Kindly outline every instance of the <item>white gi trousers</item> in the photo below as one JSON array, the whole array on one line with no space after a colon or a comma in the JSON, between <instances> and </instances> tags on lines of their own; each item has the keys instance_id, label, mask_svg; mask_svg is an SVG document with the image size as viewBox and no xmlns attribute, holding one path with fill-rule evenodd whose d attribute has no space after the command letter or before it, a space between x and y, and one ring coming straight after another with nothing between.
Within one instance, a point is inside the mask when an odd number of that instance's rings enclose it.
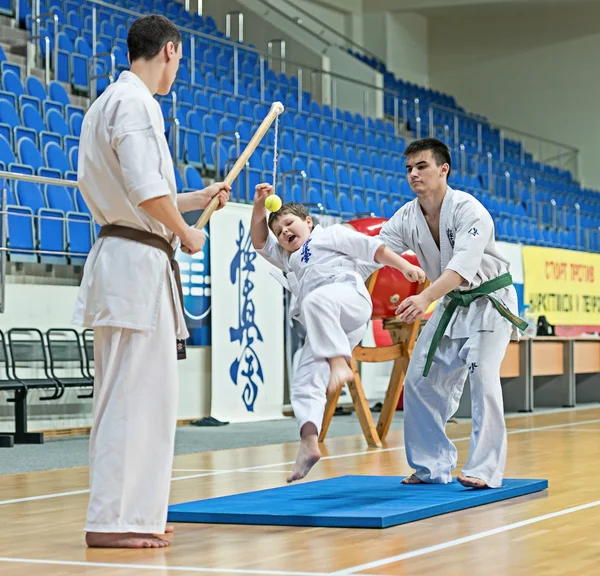
<instances>
[{"instance_id":1,"label":"white gi trousers","mask_svg":"<svg viewBox=\"0 0 600 576\"><path fill-rule=\"evenodd\" d=\"M330 367L327 359L340 356L350 360L354 347L359 344L365 334L372 311L372 303L359 293L355 284L351 282L338 282L318 287L305 297L302 303L302 312L307 335L295 373L290 386L292 407L300 430L305 423L313 423L320 434L326 401L326 391L330 376Z\"/></svg>"},{"instance_id":2,"label":"white gi trousers","mask_svg":"<svg viewBox=\"0 0 600 576\"><path fill-rule=\"evenodd\" d=\"M493 331L478 331L468 338L452 339L448 337L442 337L427 378L422 376L429 348L436 326L427 323L418 339L412 355L404 385L404 432L407 458L417 477L427 483L448 483L452 481L451 473L457 465L457 449L447 436L445 430L446 424L458 408L466 377L469 376L472 405L472 431L470 443L470 456L463 469L463 474L481 479L491 488L501 487L503 478L507 452L507 440L500 375L500 367L513 330L513 325L499 315Z\"/></svg>"},{"instance_id":3,"label":"white gi trousers","mask_svg":"<svg viewBox=\"0 0 600 576\"><path fill-rule=\"evenodd\" d=\"M94 329L95 370L93 423L90 441L90 498L85 530L89 532L132 532L150 534L163 534L165 529L171 478L177 417L178 391L178 377L174 307L168 280L163 283L155 331L143 331L110 327L98 327Z\"/></svg>"}]
</instances>

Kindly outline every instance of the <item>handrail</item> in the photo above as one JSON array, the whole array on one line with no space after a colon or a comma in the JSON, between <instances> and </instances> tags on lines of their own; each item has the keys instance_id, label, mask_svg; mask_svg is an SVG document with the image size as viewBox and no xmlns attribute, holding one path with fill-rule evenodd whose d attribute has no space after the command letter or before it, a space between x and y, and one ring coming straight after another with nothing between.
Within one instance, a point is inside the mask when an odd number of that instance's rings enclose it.
<instances>
[{"instance_id":1,"label":"handrail","mask_svg":"<svg viewBox=\"0 0 600 576\"><path fill-rule=\"evenodd\" d=\"M0 186L0 314L5 311L6 268L8 247L7 246L7 210L6 185ZM30 175L5 171L0 171L0 182L7 180L13 180L56 185L70 188L77 187L77 182L61 179ZM49 252L44 250L18 249L22 252L38 254L47 253L54 255L78 255L85 256L85 254L75 253L66 254L62 252ZM43 218L54 219L56 218L48 215ZM34 215L34 217L39 217L39 215Z\"/></svg>"},{"instance_id":2,"label":"handrail","mask_svg":"<svg viewBox=\"0 0 600 576\"><path fill-rule=\"evenodd\" d=\"M0 170L0 180L12 180L23 181L69 187L72 188L77 186L77 182L70 180L25 174Z\"/></svg>"},{"instance_id":3,"label":"handrail","mask_svg":"<svg viewBox=\"0 0 600 576\"><path fill-rule=\"evenodd\" d=\"M317 18L312 14L303 8L299 6L290 0L281 0L284 2L319 24L322 27L342 39L343 41L356 47L363 53L379 61L379 57L350 38L342 34L337 30L329 25L325 22ZM266 0L261 0L259 1L263 2Z\"/></svg>"},{"instance_id":4,"label":"handrail","mask_svg":"<svg viewBox=\"0 0 600 576\"><path fill-rule=\"evenodd\" d=\"M260 0L260 2L266 6L270 10L275 12L290 22L295 26L300 26L296 19L288 15L280 9L274 6L265 0ZM322 43L329 47L333 45L324 38L311 30L302 27L302 30L306 32L317 39Z\"/></svg>"},{"instance_id":5,"label":"handrail","mask_svg":"<svg viewBox=\"0 0 600 576\"><path fill-rule=\"evenodd\" d=\"M269 54L256 49L247 45L241 45L235 42L198 31L182 26L175 24L179 30L188 34L206 39L213 43L222 44L247 52L262 56L267 60L270 57L276 60L282 60L278 56ZM349 77L345 76L307 64L294 61L286 57L285 62L312 72L318 73L374 90L379 91L393 95L398 95L395 91L389 90ZM85 3L94 4L110 8L119 12L123 12L140 18L144 14L98 0L85 0Z\"/></svg>"}]
</instances>

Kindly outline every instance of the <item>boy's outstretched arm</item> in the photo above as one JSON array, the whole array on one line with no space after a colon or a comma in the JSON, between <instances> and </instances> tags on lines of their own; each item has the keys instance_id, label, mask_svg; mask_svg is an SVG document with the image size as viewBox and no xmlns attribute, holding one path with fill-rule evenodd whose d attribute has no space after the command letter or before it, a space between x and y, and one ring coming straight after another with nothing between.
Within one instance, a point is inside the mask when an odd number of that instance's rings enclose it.
<instances>
[{"instance_id":1,"label":"boy's outstretched arm","mask_svg":"<svg viewBox=\"0 0 600 576\"><path fill-rule=\"evenodd\" d=\"M422 269L412 264L388 248L384 245L381 245L375 254L375 261L378 263L395 268L402 272L407 279L413 282L417 282L421 283L426 280L426 276Z\"/></svg>"},{"instance_id":2,"label":"boy's outstretched arm","mask_svg":"<svg viewBox=\"0 0 600 576\"><path fill-rule=\"evenodd\" d=\"M267 210L265 206L265 199L272 193L273 187L269 184L260 184L255 188L254 202L251 220L251 236L252 244L255 250L259 250L265 247L269 232L267 220Z\"/></svg>"}]
</instances>

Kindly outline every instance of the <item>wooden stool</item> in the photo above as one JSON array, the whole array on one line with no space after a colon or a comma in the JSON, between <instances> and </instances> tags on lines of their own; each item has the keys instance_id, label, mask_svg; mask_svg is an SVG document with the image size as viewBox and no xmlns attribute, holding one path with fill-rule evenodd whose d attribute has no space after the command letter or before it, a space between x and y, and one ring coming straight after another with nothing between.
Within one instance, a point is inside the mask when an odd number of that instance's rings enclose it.
<instances>
[{"instance_id":1,"label":"wooden stool","mask_svg":"<svg viewBox=\"0 0 600 576\"><path fill-rule=\"evenodd\" d=\"M377 347L371 347L355 346L351 361L351 367L354 373L354 380L348 384L354 407L369 447L381 447L389 431L403 387L404 380L412 351L418 335L420 320L412 324L404 324L395 318L383 320L383 328L389 331L393 344L389 346ZM362 383L358 370L357 362L387 362L394 359L394 363L381 413L376 428L364 391ZM323 420L319 441L324 441L341 393L341 388L336 395L328 397Z\"/></svg>"},{"instance_id":2,"label":"wooden stool","mask_svg":"<svg viewBox=\"0 0 600 576\"><path fill-rule=\"evenodd\" d=\"M369 447L381 447L389 431L403 387L404 381L411 355L418 337L421 319L411 324L404 324L395 317L383 319L383 328L389 331L393 344L389 346L375 347L356 346L353 351L351 361L351 367L354 374L354 380L348 384L354 407ZM368 405L361 379L358 370L357 362L387 362L394 359L394 363L377 427L375 427L371 411ZM319 441L324 441L341 393L341 388L335 395L328 397L325 409ZM367 281L368 292L380 300L381 294L376 293L377 278L380 271L376 271ZM415 294L419 294L431 283L427 280L422 284L417 286ZM395 310L398 304L397 300L389 300L394 303L391 309Z\"/></svg>"}]
</instances>

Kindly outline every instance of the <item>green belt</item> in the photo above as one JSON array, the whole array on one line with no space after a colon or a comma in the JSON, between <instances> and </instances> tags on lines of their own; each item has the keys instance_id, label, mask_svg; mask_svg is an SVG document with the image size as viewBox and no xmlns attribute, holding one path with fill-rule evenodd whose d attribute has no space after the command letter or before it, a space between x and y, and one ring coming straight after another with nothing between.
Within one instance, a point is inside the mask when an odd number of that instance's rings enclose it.
<instances>
[{"instance_id":1,"label":"green belt","mask_svg":"<svg viewBox=\"0 0 600 576\"><path fill-rule=\"evenodd\" d=\"M527 328L528 323L516 316L495 298L489 295L498 290L509 286L513 284L512 276L509 272L498 277L483 283L479 287L469 291L453 291L446 295L451 299L442 316L438 326L434 334L428 353L423 375L425 377L428 375L436 350L451 319L453 314L458 306L468 307L475 299L485 296L492 302L497 311L514 325L523 331Z\"/></svg>"}]
</instances>

